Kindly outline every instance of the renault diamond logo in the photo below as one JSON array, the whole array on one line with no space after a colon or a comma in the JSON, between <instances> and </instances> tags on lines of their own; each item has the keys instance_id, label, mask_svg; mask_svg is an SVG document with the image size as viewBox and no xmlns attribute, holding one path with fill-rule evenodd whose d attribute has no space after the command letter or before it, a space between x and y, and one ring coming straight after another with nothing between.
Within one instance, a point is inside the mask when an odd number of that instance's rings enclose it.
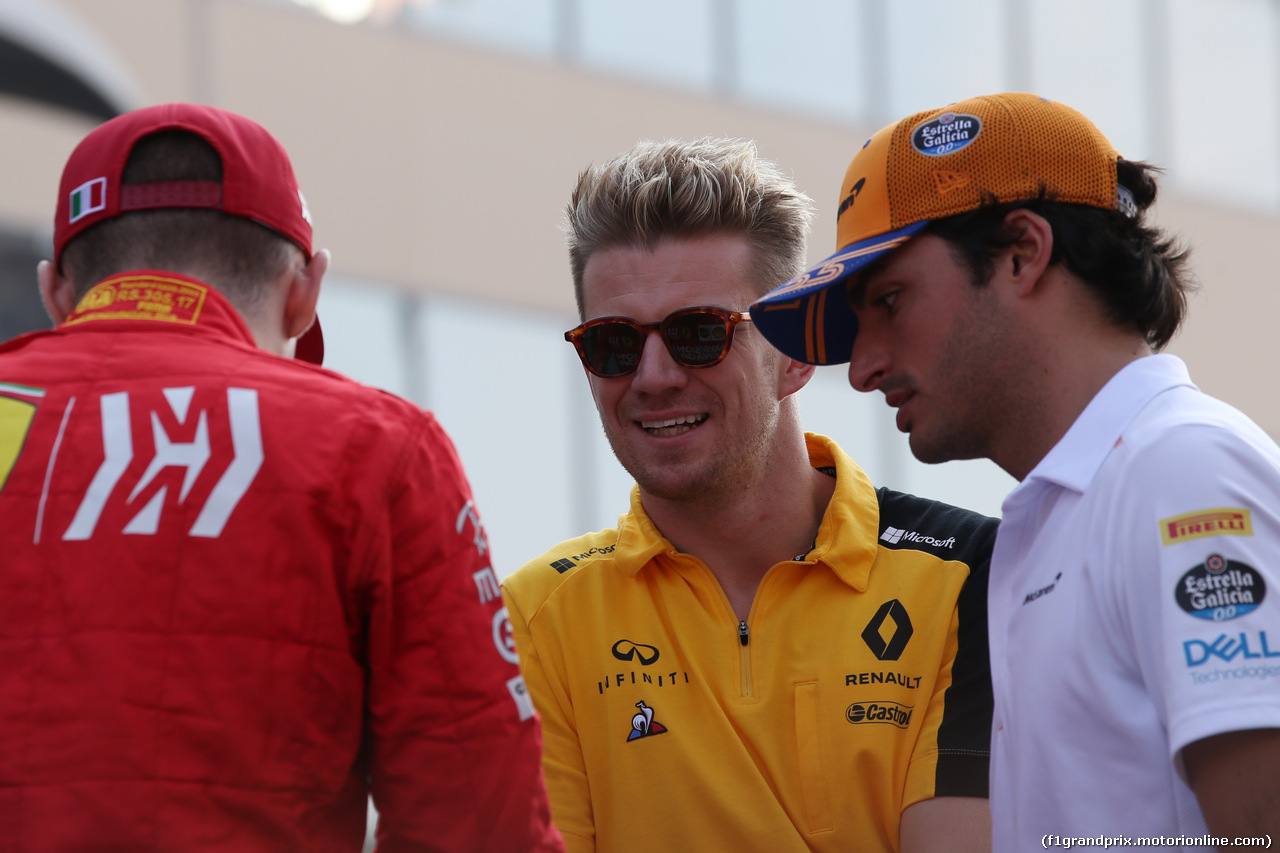
<instances>
[{"instance_id":1,"label":"renault diamond logo","mask_svg":"<svg viewBox=\"0 0 1280 853\"><path fill-rule=\"evenodd\" d=\"M861 636L871 650L879 660L886 661L898 660L913 633L913 628L907 612L899 600L893 599L883 604L863 631ZM886 642L882 630L886 620L891 620L894 627L893 633Z\"/></svg>"}]
</instances>

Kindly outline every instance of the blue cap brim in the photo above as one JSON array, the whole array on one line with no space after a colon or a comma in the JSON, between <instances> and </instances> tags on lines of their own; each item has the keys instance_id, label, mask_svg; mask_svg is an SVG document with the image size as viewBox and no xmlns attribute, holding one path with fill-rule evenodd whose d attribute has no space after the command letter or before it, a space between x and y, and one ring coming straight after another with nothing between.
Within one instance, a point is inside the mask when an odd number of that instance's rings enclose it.
<instances>
[{"instance_id":1,"label":"blue cap brim","mask_svg":"<svg viewBox=\"0 0 1280 853\"><path fill-rule=\"evenodd\" d=\"M850 309L844 288L849 277L886 254L898 248L927 225L928 221L921 221L847 246L805 272L761 298L750 307L750 315L754 325L772 345L794 360L817 365L849 363L858 328L858 319Z\"/></svg>"}]
</instances>

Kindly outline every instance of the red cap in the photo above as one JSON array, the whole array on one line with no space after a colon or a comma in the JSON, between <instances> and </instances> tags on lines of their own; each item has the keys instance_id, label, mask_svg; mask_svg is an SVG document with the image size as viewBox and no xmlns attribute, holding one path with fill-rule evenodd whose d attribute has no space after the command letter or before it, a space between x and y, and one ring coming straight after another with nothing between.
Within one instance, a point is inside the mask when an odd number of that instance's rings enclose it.
<instances>
[{"instance_id":1,"label":"red cap","mask_svg":"<svg viewBox=\"0 0 1280 853\"><path fill-rule=\"evenodd\" d=\"M63 171L55 215L54 236L54 263L60 267L62 251L70 240L90 226L131 211L167 208L205 208L252 220L295 242L309 260L312 254L312 227L308 210L284 147L264 128L241 115L206 105L175 103L139 109L105 122L87 135L73 151ZM221 156L223 176L221 184L207 181L169 181L121 186L121 176L134 145L144 136L167 130L189 131L207 141ZM309 345L298 347L299 357L323 350L317 321L304 337Z\"/></svg>"}]
</instances>

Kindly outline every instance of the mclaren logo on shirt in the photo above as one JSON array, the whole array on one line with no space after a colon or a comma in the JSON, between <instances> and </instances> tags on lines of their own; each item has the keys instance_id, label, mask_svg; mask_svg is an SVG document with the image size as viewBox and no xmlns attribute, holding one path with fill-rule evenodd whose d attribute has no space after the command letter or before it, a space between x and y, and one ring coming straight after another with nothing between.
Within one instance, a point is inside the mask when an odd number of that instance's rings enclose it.
<instances>
[{"instance_id":1,"label":"mclaren logo on shirt","mask_svg":"<svg viewBox=\"0 0 1280 853\"><path fill-rule=\"evenodd\" d=\"M914 632L907 610L897 598L883 603L861 634L863 640L878 659L884 661L898 660Z\"/></svg>"},{"instance_id":2,"label":"mclaren logo on shirt","mask_svg":"<svg viewBox=\"0 0 1280 853\"><path fill-rule=\"evenodd\" d=\"M640 710L632 717L631 730L627 738L628 742L643 738L659 735L668 731L664 725L654 719L654 710L646 705L645 701L638 701L635 706Z\"/></svg>"},{"instance_id":3,"label":"mclaren logo on shirt","mask_svg":"<svg viewBox=\"0 0 1280 853\"><path fill-rule=\"evenodd\" d=\"M1023 606L1038 600L1054 591L1062 576L1061 571L1055 575L1054 581L1025 595Z\"/></svg>"}]
</instances>

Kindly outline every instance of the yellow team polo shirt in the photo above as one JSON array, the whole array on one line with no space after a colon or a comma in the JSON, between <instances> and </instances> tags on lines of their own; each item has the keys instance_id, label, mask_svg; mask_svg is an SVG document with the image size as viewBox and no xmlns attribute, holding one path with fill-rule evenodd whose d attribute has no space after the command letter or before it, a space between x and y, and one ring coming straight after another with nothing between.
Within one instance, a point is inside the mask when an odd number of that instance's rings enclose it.
<instances>
[{"instance_id":1,"label":"yellow team polo shirt","mask_svg":"<svg viewBox=\"0 0 1280 853\"><path fill-rule=\"evenodd\" d=\"M808 556L773 566L761 582L746 622L739 622L717 580L698 558L676 551L647 517L636 489L618 527L569 540L520 568L503 585L528 687L544 724L544 763L555 819L571 851L897 851L901 811L913 803L936 796L986 796L991 707L985 616L986 576L997 521L952 506L873 487L864 473L830 439L809 435L810 464L837 477L836 490Z\"/></svg>"}]
</instances>

